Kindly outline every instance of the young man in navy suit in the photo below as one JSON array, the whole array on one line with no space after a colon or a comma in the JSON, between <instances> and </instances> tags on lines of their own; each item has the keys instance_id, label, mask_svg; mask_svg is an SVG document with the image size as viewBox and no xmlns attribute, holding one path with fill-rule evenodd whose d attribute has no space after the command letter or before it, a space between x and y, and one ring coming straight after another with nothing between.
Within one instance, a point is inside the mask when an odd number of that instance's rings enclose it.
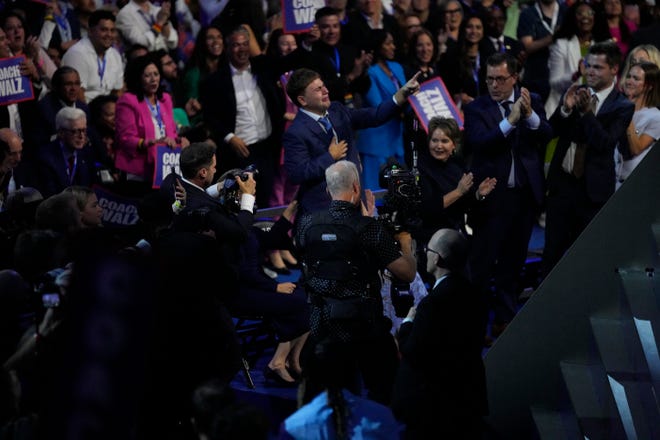
<instances>
[{"instance_id":1,"label":"young man in navy suit","mask_svg":"<svg viewBox=\"0 0 660 440\"><path fill-rule=\"evenodd\" d=\"M591 46L586 57L586 87L572 86L565 94L558 109L553 114L550 121L559 138L550 166L547 179L548 191L543 269L545 275L549 272L613 193L615 189L614 149L625 136L625 130L629 125L634 112L634 105L619 91L615 84L622 55L617 45L610 42L602 42Z\"/></svg>"},{"instance_id":2,"label":"young man in navy suit","mask_svg":"<svg viewBox=\"0 0 660 440\"><path fill-rule=\"evenodd\" d=\"M498 334L513 317L517 310L517 298L521 288L519 281L521 270L526 260L529 241L534 223L543 203L544 190L543 160L545 146L553 133L546 118L541 98L525 89L518 87L518 61L508 53L497 53L488 58L486 81L489 93L476 99L464 108L464 127L466 150L472 153L472 171L477 182L489 177L497 179L497 186L472 212L469 223L473 229L473 238L470 267L473 280L486 294L490 293L490 281L494 278L496 299L493 333Z\"/></svg>"},{"instance_id":3,"label":"young man in navy suit","mask_svg":"<svg viewBox=\"0 0 660 440\"><path fill-rule=\"evenodd\" d=\"M377 108L351 109L338 102L331 103L328 90L318 73L312 70L303 68L295 71L291 76L287 85L287 92L290 98L300 109L292 124L284 134L283 141L285 152L285 167L291 183L300 185L298 196L300 206L298 216L329 207L331 197L326 193L325 170L335 162L344 159L351 161L361 170L361 166L358 152L354 144L353 130L379 126L398 114L407 97L419 90L418 73L396 92L392 99L385 100Z\"/></svg>"}]
</instances>

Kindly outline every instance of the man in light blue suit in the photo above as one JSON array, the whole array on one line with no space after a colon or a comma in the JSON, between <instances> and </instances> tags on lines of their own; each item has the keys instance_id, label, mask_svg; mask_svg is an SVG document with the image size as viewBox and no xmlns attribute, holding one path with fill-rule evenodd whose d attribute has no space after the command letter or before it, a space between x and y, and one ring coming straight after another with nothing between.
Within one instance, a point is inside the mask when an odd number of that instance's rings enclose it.
<instances>
[{"instance_id":1,"label":"man in light blue suit","mask_svg":"<svg viewBox=\"0 0 660 440\"><path fill-rule=\"evenodd\" d=\"M318 73L309 69L298 69L291 76L287 85L287 92L291 100L301 109L283 137L285 157L285 167L291 183L300 185L298 196L299 204L299 216L328 207L331 199L327 193L324 173L326 168L338 160L347 159L362 169L352 130L379 126L398 114L407 97L420 90L416 75L395 93L392 98L384 101L376 108L351 109L336 101L331 103L327 89Z\"/></svg>"}]
</instances>

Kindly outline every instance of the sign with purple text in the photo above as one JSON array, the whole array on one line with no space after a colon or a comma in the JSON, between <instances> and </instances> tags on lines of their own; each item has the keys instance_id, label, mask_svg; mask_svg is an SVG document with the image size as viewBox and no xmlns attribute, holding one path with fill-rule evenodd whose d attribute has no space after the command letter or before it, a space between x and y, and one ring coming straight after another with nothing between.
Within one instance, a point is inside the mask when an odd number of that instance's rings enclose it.
<instances>
[{"instance_id":1,"label":"sign with purple text","mask_svg":"<svg viewBox=\"0 0 660 440\"><path fill-rule=\"evenodd\" d=\"M118 195L98 185L94 185L93 189L98 199L99 204L103 209L102 221L104 226L118 228L131 226L137 223L138 219L138 209L139 199L130 198Z\"/></svg>"},{"instance_id":2,"label":"sign with purple text","mask_svg":"<svg viewBox=\"0 0 660 440\"><path fill-rule=\"evenodd\" d=\"M424 129L428 134L428 124L431 118L437 116L451 118L455 119L462 131L463 127L463 121L462 116L452 99L443 81L439 78L434 78L421 84L419 92L409 97L408 101L416 114Z\"/></svg>"},{"instance_id":3,"label":"sign with purple text","mask_svg":"<svg viewBox=\"0 0 660 440\"><path fill-rule=\"evenodd\" d=\"M159 188L164 178L173 171L180 176L179 159L181 151L181 148L172 148L165 146L157 146L155 150L155 160L154 162L155 166L154 171L153 188Z\"/></svg>"},{"instance_id":4,"label":"sign with purple text","mask_svg":"<svg viewBox=\"0 0 660 440\"><path fill-rule=\"evenodd\" d=\"M0 59L0 105L6 105L23 101L29 100L34 98L33 88L30 79L26 76L21 75L20 70L20 63L26 60L24 56L7 58Z\"/></svg>"},{"instance_id":5,"label":"sign with purple text","mask_svg":"<svg viewBox=\"0 0 660 440\"><path fill-rule=\"evenodd\" d=\"M281 0L283 16L283 24L284 32L291 33L298 33L307 31L311 28L315 21L314 17L317 10L325 6L325 0Z\"/></svg>"}]
</instances>

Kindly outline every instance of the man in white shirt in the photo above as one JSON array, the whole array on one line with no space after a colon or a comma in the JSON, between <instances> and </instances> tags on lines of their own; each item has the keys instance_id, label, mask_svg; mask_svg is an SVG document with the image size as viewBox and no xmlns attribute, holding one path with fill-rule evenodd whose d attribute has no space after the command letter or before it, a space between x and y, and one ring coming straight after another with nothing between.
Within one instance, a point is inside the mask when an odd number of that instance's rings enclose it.
<instances>
[{"instance_id":1,"label":"man in white shirt","mask_svg":"<svg viewBox=\"0 0 660 440\"><path fill-rule=\"evenodd\" d=\"M169 0L163 2L161 7L156 6L148 0L131 0L122 8L117 15L117 27L127 46L138 44L147 47L149 51L153 51L161 49L175 49L178 44L178 35L176 31L169 20L172 6Z\"/></svg>"},{"instance_id":2,"label":"man in white shirt","mask_svg":"<svg viewBox=\"0 0 660 440\"><path fill-rule=\"evenodd\" d=\"M284 108L280 93L276 89L268 74L271 67L267 65L267 59L262 56L251 58L249 50L249 33L244 27L240 26L228 34L226 50L228 54L228 62L221 64L216 72L210 75L202 85L200 97L206 124L211 131L211 137L218 146L218 162L219 174L234 168L244 168L251 164L256 165L259 171L258 178L260 191L257 195L257 206L267 208L276 164L279 163L280 141L283 126L282 119Z\"/></svg>"},{"instance_id":3,"label":"man in white shirt","mask_svg":"<svg viewBox=\"0 0 660 440\"><path fill-rule=\"evenodd\" d=\"M115 40L115 18L113 12L102 10L97 10L90 16L88 36L82 39L67 51L62 60L62 65L72 66L80 74L81 90L80 100L89 102L98 95L118 94L123 88L123 74L124 68L121 56L117 50L112 46Z\"/></svg>"}]
</instances>

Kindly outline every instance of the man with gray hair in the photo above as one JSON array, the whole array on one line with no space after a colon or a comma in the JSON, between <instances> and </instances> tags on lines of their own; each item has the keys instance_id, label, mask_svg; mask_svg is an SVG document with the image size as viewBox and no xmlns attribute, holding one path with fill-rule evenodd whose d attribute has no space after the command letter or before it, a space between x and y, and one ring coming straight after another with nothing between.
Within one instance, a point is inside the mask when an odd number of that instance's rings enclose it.
<instances>
[{"instance_id":1,"label":"man with gray hair","mask_svg":"<svg viewBox=\"0 0 660 440\"><path fill-rule=\"evenodd\" d=\"M316 212L301 218L295 241L301 251L305 284L312 305L311 318L311 333L308 342L308 356L320 342L330 339L344 343L356 362L370 398L385 404L389 403L392 383L398 364L397 349L390 332L391 322L383 316L379 272L386 268L404 282L411 282L416 276L416 264L413 254L410 233L400 231L394 239L375 219L365 215L369 212L362 203L359 175L355 164L346 160L340 160L328 167L325 172L327 187L332 199L329 209ZM359 379L346 382L345 388L359 395ZM306 392L309 398L322 391L307 383ZM367 191L368 204L373 205L373 196Z\"/></svg>"},{"instance_id":2,"label":"man with gray hair","mask_svg":"<svg viewBox=\"0 0 660 440\"><path fill-rule=\"evenodd\" d=\"M55 119L55 124L57 132L57 138L53 141L44 145L41 145L37 153L37 161L36 166L38 178L37 188L45 198L57 193L72 185L91 186L96 180L96 172L92 149L87 139L87 117L83 110L71 107L64 107L57 112Z\"/></svg>"}]
</instances>

